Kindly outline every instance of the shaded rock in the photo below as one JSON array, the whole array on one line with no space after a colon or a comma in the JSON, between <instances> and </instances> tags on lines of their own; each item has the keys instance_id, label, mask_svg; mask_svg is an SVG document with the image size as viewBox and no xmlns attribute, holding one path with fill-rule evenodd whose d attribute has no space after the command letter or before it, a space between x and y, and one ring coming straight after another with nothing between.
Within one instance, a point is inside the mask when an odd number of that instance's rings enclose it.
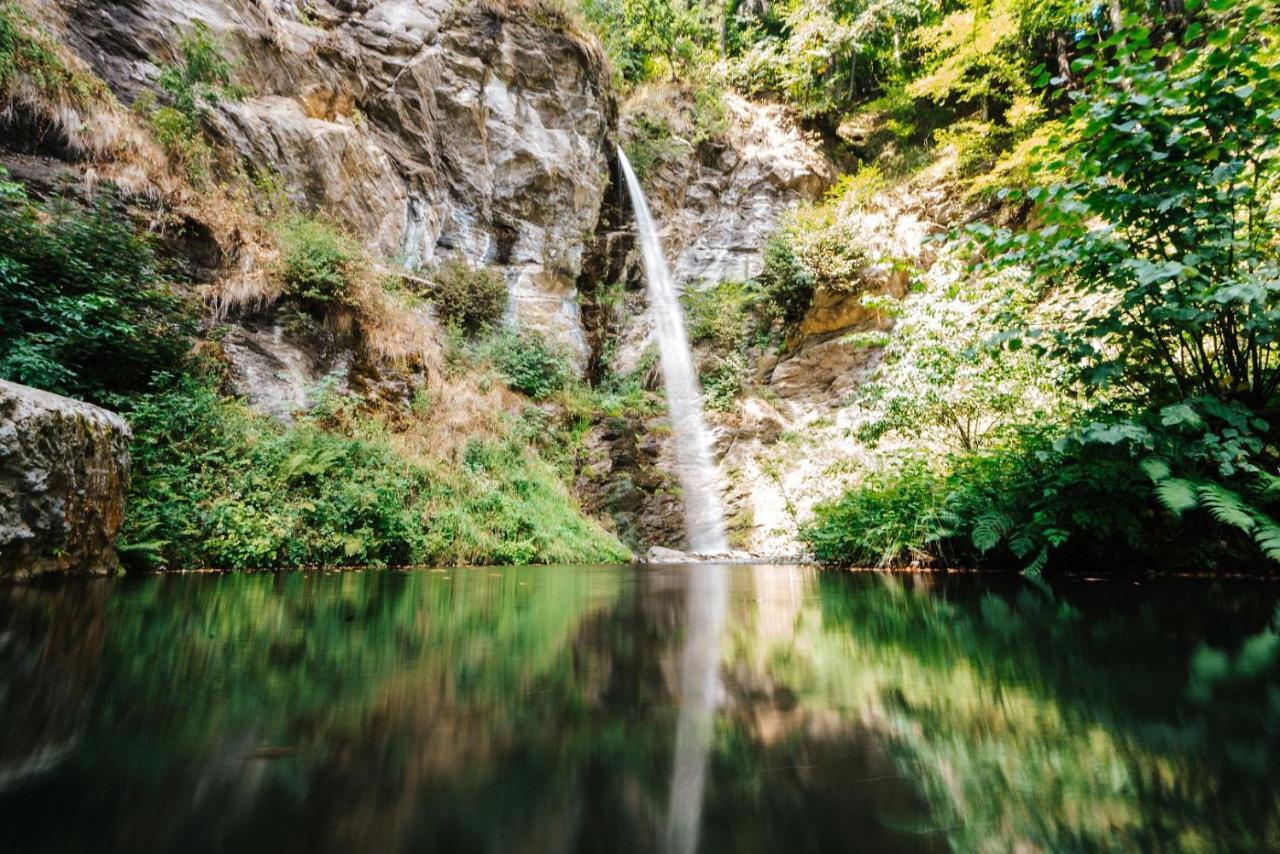
<instances>
[{"instance_id":1,"label":"shaded rock","mask_svg":"<svg viewBox=\"0 0 1280 854\"><path fill-rule=\"evenodd\" d=\"M116 539L123 517L128 484L130 428L121 416L95 406L0 380L0 576L25 577L56 571L105 573L117 567Z\"/></svg>"},{"instance_id":2,"label":"shaded rock","mask_svg":"<svg viewBox=\"0 0 1280 854\"><path fill-rule=\"evenodd\" d=\"M327 389L342 391L346 389L353 355L350 350L296 337L287 333L283 320L275 318L260 324L249 321L232 327L220 342L227 361L233 390L256 410L283 423L289 422L295 414L313 408Z\"/></svg>"},{"instance_id":3,"label":"shaded rock","mask_svg":"<svg viewBox=\"0 0 1280 854\"><path fill-rule=\"evenodd\" d=\"M650 426L638 419L607 418L590 430L584 441L584 451L578 460L575 487L585 509L593 515L608 519L621 540L637 552L653 544L684 545L683 507L673 471L673 453L650 431Z\"/></svg>"}]
</instances>

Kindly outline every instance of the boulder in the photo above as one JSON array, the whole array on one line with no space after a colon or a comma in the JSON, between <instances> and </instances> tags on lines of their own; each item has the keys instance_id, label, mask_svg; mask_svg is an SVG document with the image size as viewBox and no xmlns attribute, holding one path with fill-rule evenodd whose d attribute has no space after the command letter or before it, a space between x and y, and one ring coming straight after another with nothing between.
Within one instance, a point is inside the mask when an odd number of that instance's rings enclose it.
<instances>
[{"instance_id":1,"label":"boulder","mask_svg":"<svg viewBox=\"0 0 1280 854\"><path fill-rule=\"evenodd\" d=\"M105 573L117 568L115 541L122 522L128 485L130 428L121 416L89 404L0 380L0 577L27 577L54 571Z\"/></svg>"}]
</instances>

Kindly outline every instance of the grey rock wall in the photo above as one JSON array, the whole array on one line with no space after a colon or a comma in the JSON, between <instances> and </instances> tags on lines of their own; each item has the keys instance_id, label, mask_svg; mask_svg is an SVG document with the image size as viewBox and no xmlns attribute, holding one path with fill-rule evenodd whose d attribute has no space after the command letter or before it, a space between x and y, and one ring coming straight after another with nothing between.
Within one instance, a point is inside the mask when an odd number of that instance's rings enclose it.
<instances>
[{"instance_id":1,"label":"grey rock wall","mask_svg":"<svg viewBox=\"0 0 1280 854\"><path fill-rule=\"evenodd\" d=\"M104 573L117 568L116 539L123 517L129 477L129 427L121 416L95 406L0 380L0 577L26 577L57 571Z\"/></svg>"}]
</instances>

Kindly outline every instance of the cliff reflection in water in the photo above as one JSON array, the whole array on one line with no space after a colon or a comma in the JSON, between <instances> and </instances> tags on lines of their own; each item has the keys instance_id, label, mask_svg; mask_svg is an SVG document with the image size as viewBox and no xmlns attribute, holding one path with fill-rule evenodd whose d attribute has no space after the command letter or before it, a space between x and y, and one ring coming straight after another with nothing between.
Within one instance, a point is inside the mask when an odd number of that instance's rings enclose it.
<instances>
[{"instance_id":1,"label":"cliff reflection in water","mask_svg":"<svg viewBox=\"0 0 1280 854\"><path fill-rule=\"evenodd\" d=\"M1066 583L1040 588L1015 580L827 576L801 567L703 567L661 569L545 568L316 575L185 576L0 589L0 822L7 851L658 851L668 837L682 700L709 714L698 838L699 851L1258 850L1280 848L1280 801L1272 784L1279 761L1280 675L1272 587L1169 582L1147 585ZM711 629L721 640L714 696L690 696L685 644ZM695 624L701 591L728 595L720 624Z\"/></svg>"}]
</instances>

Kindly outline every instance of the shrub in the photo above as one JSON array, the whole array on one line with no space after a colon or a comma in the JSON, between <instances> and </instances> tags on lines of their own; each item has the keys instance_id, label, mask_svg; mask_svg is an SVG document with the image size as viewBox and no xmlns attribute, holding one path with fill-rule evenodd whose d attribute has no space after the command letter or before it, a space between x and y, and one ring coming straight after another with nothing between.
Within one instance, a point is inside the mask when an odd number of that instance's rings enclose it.
<instances>
[{"instance_id":1,"label":"shrub","mask_svg":"<svg viewBox=\"0 0 1280 854\"><path fill-rule=\"evenodd\" d=\"M817 283L816 276L800 262L786 233L781 232L774 235L766 242L763 253L763 268L758 280L765 294L767 311L786 325L794 325L802 320L810 306Z\"/></svg>"},{"instance_id":2,"label":"shrub","mask_svg":"<svg viewBox=\"0 0 1280 854\"><path fill-rule=\"evenodd\" d=\"M135 431L133 481L121 552L134 567L183 567L264 568L288 566L622 561L629 553L594 523L583 517L553 471L527 450L507 441L473 441L460 468L403 457L374 424L353 437L326 432L307 421L288 428L252 413L240 403L221 398L208 381L188 377L172 390L139 398L128 415Z\"/></svg>"},{"instance_id":3,"label":"shrub","mask_svg":"<svg viewBox=\"0 0 1280 854\"><path fill-rule=\"evenodd\" d=\"M827 564L884 567L931 559L928 549L937 542L944 530L941 519L946 495L945 479L919 458L897 459L892 467L871 471L859 486L845 493L840 499L817 506L813 523L801 530L802 538L818 560Z\"/></svg>"},{"instance_id":4,"label":"shrub","mask_svg":"<svg viewBox=\"0 0 1280 854\"><path fill-rule=\"evenodd\" d=\"M732 407L734 401L746 386L748 374L748 365L743 355L738 352L733 352L717 359L713 367L701 374L701 382L705 407L712 411L723 411Z\"/></svg>"},{"instance_id":5,"label":"shrub","mask_svg":"<svg viewBox=\"0 0 1280 854\"><path fill-rule=\"evenodd\" d=\"M524 329L504 329L496 332L480 346L480 354L492 362L503 375L510 387L535 399L543 399L566 387L576 373L568 354L535 331Z\"/></svg>"},{"instance_id":6,"label":"shrub","mask_svg":"<svg viewBox=\"0 0 1280 854\"><path fill-rule=\"evenodd\" d=\"M474 268L464 259L449 259L437 266L431 274L433 284L432 299L440 319L445 324L468 334L473 334L491 328L501 321L508 302L508 291L502 273L490 268Z\"/></svg>"},{"instance_id":7,"label":"shrub","mask_svg":"<svg viewBox=\"0 0 1280 854\"><path fill-rule=\"evenodd\" d=\"M366 260L362 251L348 234L332 223L315 217L293 216L283 221L276 230L281 253L275 270L287 294L300 300L311 309L321 311L337 305L349 303L351 299L351 286L355 278L364 272Z\"/></svg>"},{"instance_id":8,"label":"shrub","mask_svg":"<svg viewBox=\"0 0 1280 854\"><path fill-rule=\"evenodd\" d=\"M720 352L738 351L746 347L757 329L759 312L764 295L754 282L723 282L701 290L686 291L682 296L689 339L693 343L709 342Z\"/></svg>"},{"instance_id":9,"label":"shrub","mask_svg":"<svg viewBox=\"0 0 1280 854\"><path fill-rule=\"evenodd\" d=\"M1038 573L1056 556L1081 561L1122 561L1132 558L1143 540L1144 529L1152 526L1150 492L1123 454L1102 444L1056 452L1047 434L1027 433L1010 445L981 452L952 454L928 464L920 456L892 456L839 499L816 507L813 520L800 534L819 559L834 564L892 566L915 562L970 566L1002 566Z\"/></svg>"},{"instance_id":10,"label":"shrub","mask_svg":"<svg viewBox=\"0 0 1280 854\"><path fill-rule=\"evenodd\" d=\"M134 108L146 116L154 135L169 155L181 165L190 180L198 184L208 178L213 163L213 152L197 125L184 113L173 107L154 108L152 99L140 97Z\"/></svg>"},{"instance_id":11,"label":"shrub","mask_svg":"<svg viewBox=\"0 0 1280 854\"><path fill-rule=\"evenodd\" d=\"M22 187L6 181L0 170L0 377L115 407L123 396L146 389L162 373L183 364L195 323L183 303L156 274L156 260L148 242L135 231L111 193L106 191L92 209L80 209L65 205L43 205L30 200Z\"/></svg>"}]
</instances>

